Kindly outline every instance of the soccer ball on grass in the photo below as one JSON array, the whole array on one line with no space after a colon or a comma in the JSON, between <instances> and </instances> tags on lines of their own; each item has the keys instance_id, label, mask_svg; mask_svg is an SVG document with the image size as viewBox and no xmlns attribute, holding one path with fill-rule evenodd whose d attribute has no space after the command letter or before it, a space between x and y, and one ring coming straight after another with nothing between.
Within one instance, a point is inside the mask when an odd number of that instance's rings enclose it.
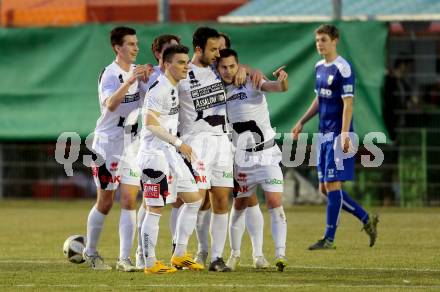
<instances>
[{"instance_id":1,"label":"soccer ball on grass","mask_svg":"<svg viewBox=\"0 0 440 292\"><path fill-rule=\"evenodd\" d=\"M83 263L85 261L82 255L86 243L86 239L84 236L80 235L72 235L65 240L63 247L63 252L68 261L77 264Z\"/></svg>"}]
</instances>

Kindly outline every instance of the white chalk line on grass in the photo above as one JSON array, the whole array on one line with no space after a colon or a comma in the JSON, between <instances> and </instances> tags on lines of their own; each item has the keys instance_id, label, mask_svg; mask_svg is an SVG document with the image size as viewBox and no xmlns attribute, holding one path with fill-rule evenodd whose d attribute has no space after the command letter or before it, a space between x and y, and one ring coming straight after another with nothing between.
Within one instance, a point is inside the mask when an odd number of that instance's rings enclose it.
<instances>
[{"instance_id":1,"label":"white chalk line on grass","mask_svg":"<svg viewBox=\"0 0 440 292\"><path fill-rule=\"evenodd\" d=\"M292 288L315 287L340 288L396 288L439 289L440 285L418 285L378 284L361 284L357 285L351 284L331 284L329 285L305 283L279 284L219 284L163 284L123 285L95 284L84 285L82 284L50 284L46 285L34 284L23 284L7 285L1 284L0 287L34 288L45 288L43 287L52 288L171 288L169 287L178 288L237 288Z\"/></svg>"},{"instance_id":2,"label":"white chalk line on grass","mask_svg":"<svg viewBox=\"0 0 440 292\"><path fill-rule=\"evenodd\" d=\"M440 272L440 269L420 268L421 269L413 268L399 268L371 267L360 268L356 267L340 267L318 266L308 266L292 265L288 265L288 269L299 269L322 270L349 270L353 271L357 270L362 271L384 271L417 272ZM240 263L240 267L253 268L253 265L241 265Z\"/></svg>"},{"instance_id":3,"label":"white chalk line on grass","mask_svg":"<svg viewBox=\"0 0 440 292\"><path fill-rule=\"evenodd\" d=\"M318 266L307 266L293 265L289 265L288 268L289 270L294 269L299 269L322 270L346 270L357 271L355 270L362 271L382 271L405 272L440 272L440 269L422 268L410 268L374 267L356 268L358 267L340 267ZM44 260L15 260L12 259L8 260L0 260L0 264L12 264L16 263L17 264L67 264L67 260L50 260L52 261ZM240 267L250 268L254 267L251 265L240 265Z\"/></svg>"}]
</instances>

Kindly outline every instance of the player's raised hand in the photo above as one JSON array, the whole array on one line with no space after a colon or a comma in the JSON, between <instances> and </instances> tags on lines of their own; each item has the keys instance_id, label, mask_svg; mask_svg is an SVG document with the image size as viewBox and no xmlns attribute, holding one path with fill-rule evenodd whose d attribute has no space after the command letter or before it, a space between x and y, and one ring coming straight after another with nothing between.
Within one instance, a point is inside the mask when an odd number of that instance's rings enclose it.
<instances>
[{"instance_id":1,"label":"player's raised hand","mask_svg":"<svg viewBox=\"0 0 440 292\"><path fill-rule=\"evenodd\" d=\"M192 148L188 145L184 143L178 148L178 149L180 153L184 155L185 159L190 162L192 162L196 160L197 158L192 150Z\"/></svg>"},{"instance_id":2,"label":"player's raised hand","mask_svg":"<svg viewBox=\"0 0 440 292\"><path fill-rule=\"evenodd\" d=\"M272 73L275 78L276 76L278 82L279 81L283 81L287 79L288 77L287 71L286 73L284 69L285 68L287 67L284 65L280 67Z\"/></svg>"},{"instance_id":3,"label":"player's raised hand","mask_svg":"<svg viewBox=\"0 0 440 292\"><path fill-rule=\"evenodd\" d=\"M292 135L294 140L298 140L298 137L300 133L301 133L303 128L303 124L300 122L298 122L292 129L292 131L291 129Z\"/></svg>"},{"instance_id":4,"label":"player's raised hand","mask_svg":"<svg viewBox=\"0 0 440 292\"><path fill-rule=\"evenodd\" d=\"M145 67L142 65L137 65L134 69L132 73L132 74L127 81L130 85L131 84L135 83L136 80L142 80L142 79L145 75Z\"/></svg>"}]
</instances>

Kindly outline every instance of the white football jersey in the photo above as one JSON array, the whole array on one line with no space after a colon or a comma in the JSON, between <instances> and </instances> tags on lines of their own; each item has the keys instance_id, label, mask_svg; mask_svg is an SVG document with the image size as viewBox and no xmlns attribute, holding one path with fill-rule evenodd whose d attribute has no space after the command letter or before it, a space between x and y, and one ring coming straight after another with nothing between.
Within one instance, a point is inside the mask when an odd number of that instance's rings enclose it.
<instances>
[{"instance_id":1,"label":"white football jersey","mask_svg":"<svg viewBox=\"0 0 440 292\"><path fill-rule=\"evenodd\" d=\"M135 65L131 65L129 72L122 70L116 62L113 62L103 70L99 78L98 85L100 109L101 115L97 122L95 130L95 134L102 136L106 136L111 139L119 139L123 137L124 133L131 133L136 134L138 125L137 122L138 114L141 103L140 92L138 81L135 81L130 87L120 105L112 112L106 107L106 99L112 95L118 90L122 83L126 81L131 75Z\"/></svg>"},{"instance_id":2,"label":"white football jersey","mask_svg":"<svg viewBox=\"0 0 440 292\"><path fill-rule=\"evenodd\" d=\"M165 75L160 75L147 92L142 111L144 116L148 110L159 112L160 114L158 121L161 126L172 135L176 135L177 131L179 107L179 103L177 87L171 84L171 83ZM147 152L150 150L159 149L163 147L170 147L172 145L158 138L143 125L141 133L141 142L140 151Z\"/></svg>"},{"instance_id":3,"label":"white football jersey","mask_svg":"<svg viewBox=\"0 0 440 292\"><path fill-rule=\"evenodd\" d=\"M180 103L181 103L179 131L182 136L195 133L203 133L222 134L227 131L226 124L226 98L223 84L220 77L215 68L210 66L206 67L199 67L191 63L187 78L180 81L178 86Z\"/></svg>"},{"instance_id":4,"label":"white football jersey","mask_svg":"<svg viewBox=\"0 0 440 292\"><path fill-rule=\"evenodd\" d=\"M271 125L269 115L268 106L266 100L265 94L261 91L254 89L251 82L248 77L246 84L238 87L232 84L226 87L227 101L227 112L229 123L233 130L232 133L233 144L241 149L251 148L258 144L268 141L274 138L276 134ZM240 141L238 141L240 135Z\"/></svg>"}]
</instances>

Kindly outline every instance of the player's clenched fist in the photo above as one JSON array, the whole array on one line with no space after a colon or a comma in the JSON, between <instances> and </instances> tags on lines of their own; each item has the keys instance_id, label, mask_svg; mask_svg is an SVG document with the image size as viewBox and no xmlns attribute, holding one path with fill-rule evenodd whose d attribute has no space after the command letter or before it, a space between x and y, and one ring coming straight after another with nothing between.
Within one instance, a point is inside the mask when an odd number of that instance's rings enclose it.
<instances>
[{"instance_id":1,"label":"player's clenched fist","mask_svg":"<svg viewBox=\"0 0 440 292\"><path fill-rule=\"evenodd\" d=\"M145 76L146 72L146 67L142 65L137 65L134 69L131 76L130 77L127 81L129 84L133 84L136 80L143 80Z\"/></svg>"}]
</instances>

